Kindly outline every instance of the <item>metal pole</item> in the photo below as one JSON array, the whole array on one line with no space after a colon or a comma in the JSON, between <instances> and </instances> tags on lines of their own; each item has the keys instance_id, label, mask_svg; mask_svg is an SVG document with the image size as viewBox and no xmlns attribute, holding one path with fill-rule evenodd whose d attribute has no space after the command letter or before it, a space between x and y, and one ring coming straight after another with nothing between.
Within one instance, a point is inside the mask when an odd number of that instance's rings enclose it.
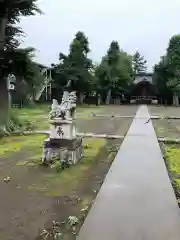
<instances>
[{"instance_id":1,"label":"metal pole","mask_svg":"<svg viewBox=\"0 0 180 240\"><path fill-rule=\"evenodd\" d=\"M50 101L52 98L52 73L50 68Z\"/></svg>"},{"instance_id":2,"label":"metal pole","mask_svg":"<svg viewBox=\"0 0 180 240\"><path fill-rule=\"evenodd\" d=\"M48 99L48 87L47 74L47 68L45 71L45 75L46 89L46 102Z\"/></svg>"}]
</instances>

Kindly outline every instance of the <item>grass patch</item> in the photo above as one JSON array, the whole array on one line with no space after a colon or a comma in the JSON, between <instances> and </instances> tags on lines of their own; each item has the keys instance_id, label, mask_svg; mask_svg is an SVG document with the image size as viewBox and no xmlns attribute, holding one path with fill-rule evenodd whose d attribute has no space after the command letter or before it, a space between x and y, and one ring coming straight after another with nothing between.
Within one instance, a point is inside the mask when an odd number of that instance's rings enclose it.
<instances>
[{"instance_id":1,"label":"grass patch","mask_svg":"<svg viewBox=\"0 0 180 240\"><path fill-rule=\"evenodd\" d=\"M165 133L165 128L163 127L159 127L155 128L155 130L157 134L157 135L161 135L161 134Z\"/></svg>"},{"instance_id":2,"label":"grass patch","mask_svg":"<svg viewBox=\"0 0 180 240\"><path fill-rule=\"evenodd\" d=\"M161 123L163 125L163 121L162 123L161 120L156 120L158 121L154 120L152 122L157 136L161 136L165 134L166 130L165 132L165 127L164 126L161 126Z\"/></svg>"},{"instance_id":3,"label":"grass patch","mask_svg":"<svg viewBox=\"0 0 180 240\"><path fill-rule=\"evenodd\" d=\"M47 182L47 186L46 184L48 190L46 194L52 196L58 196L60 192L60 194L64 194L64 192L69 191L73 188L75 188L82 179L84 176L86 172L95 162L97 160L96 157L100 150L105 144L107 140L101 139L84 139L83 144L87 144L88 148L84 149L84 157L79 164L68 169L64 170L60 173L54 174L51 176Z\"/></svg>"},{"instance_id":4,"label":"grass patch","mask_svg":"<svg viewBox=\"0 0 180 240\"><path fill-rule=\"evenodd\" d=\"M167 147L165 156L166 158L167 163L168 167L168 171L169 170L173 181L178 191L179 190L180 192L180 149L175 146L171 146Z\"/></svg>"},{"instance_id":5,"label":"grass patch","mask_svg":"<svg viewBox=\"0 0 180 240\"><path fill-rule=\"evenodd\" d=\"M50 110L50 106L48 105L38 105L31 108L13 109L13 112L18 115L21 121L27 123L29 123L30 127L30 128L38 130L45 129L47 129L49 125L48 120L48 115Z\"/></svg>"},{"instance_id":6,"label":"grass patch","mask_svg":"<svg viewBox=\"0 0 180 240\"><path fill-rule=\"evenodd\" d=\"M90 138L92 139L85 139L83 140L83 144L87 146L89 146L84 149L84 158L76 165L62 171L58 172L56 168L57 168L56 164L53 165L50 171L43 173L43 186L40 185L42 184L37 184L32 186L28 186L27 189L29 190L44 191L45 194L49 196L57 196L62 195L71 190L73 189L71 188L76 188L80 181L84 180L83 179L86 175L87 170L93 166L98 160L96 157L102 147L106 144L106 140L104 139L94 139Z\"/></svg>"},{"instance_id":7,"label":"grass patch","mask_svg":"<svg viewBox=\"0 0 180 240\"><path fill-rule=\"evenodd\" d=\"M29 124L29 128L33 130L44 130L49 128L49 121L48 119L49 113L51 109L51 104L48 105L44 104L38 104L31 107L30 107L19 109L12 109L13 114L17 115L22 122L26 123L27 127ZM79 114L83 114L80 116L77 116L78 119L86 119L90 118L87 116L93 112L97 112L101 110L100 106L90 105L83 105L81 106L77 106L76 113L77 111L77 115Z\"/></svg>"},{"instance_id":8,"label":"grass patch","mask_svg":"<svg viewBox=\"0 0 180 240\"><path fill-rule=\"evenodd\" d=\"M11 153L20 151L20 150L25 147L34 149L32 150L34 151L36 147L37 148L39 149L42 145L44 138L45 140L45 135L36 135L32 136L33 135L29 136L17 136L7 137L0 139L0 156L3 156Z\"/></svg>"},{"instance_id":9,"label":"grass patch","mask_svg":"<svg viewBox=\"0 0 180 240\"><path fill-rule=\"evenodd\" d=\"M80 115L75 117L77 118L75 119L90 119L92 118L88 115Z\"/></svg>"}]
</instances>

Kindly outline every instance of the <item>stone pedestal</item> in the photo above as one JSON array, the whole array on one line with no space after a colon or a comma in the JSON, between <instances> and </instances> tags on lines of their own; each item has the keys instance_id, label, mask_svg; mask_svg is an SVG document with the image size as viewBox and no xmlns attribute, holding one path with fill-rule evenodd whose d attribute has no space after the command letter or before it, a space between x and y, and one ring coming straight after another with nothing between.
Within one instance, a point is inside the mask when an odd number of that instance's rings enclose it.
<instances>
[{"instance_id":1,"label":"stone pedestal","mask_svg":"<svg viewBox=\"0 0 180 240\"><path fill-rule=\"evenodd\" d=\"M58 160L62 163L66 162L68 165L72 165L75 164L82 159L83 155L82 140L81 138L71 139L73 140L57 139L51 139L49 138L44 141L44 156L43 163L48 163L46 164L53 162L54 160Z\"/></svg>"},{"instance_id":2,"label":"stone pedestal","mask_svg":"<svg viewBox=\"0 0 180 240\"><path fill-rule=\"evenodd\" d=\"M63 119L56 118L50 121L50 133L49 138L44 141L43 163L48 163L53 162L54 159L59 160L60 160L61 163L65 162L69 164L75 164L81 159L83 155L82 144L82 140L81 138L77 138L76 133L76 129L75 122L71 119L67 119L63 120Z\"/></svg>"},{"instance_id":3,"label":"stone pedestal","mask_svg":"<svg viewBox=\"0 0 180 240\"><path fill-rule=\"evenodd\" d=\"M71 140L76 138L76 127L75 123L72 119L68 119L64 120L62 119L56 118L50 121L50 139L67 139Z\"/></svg>"}]
</instances>

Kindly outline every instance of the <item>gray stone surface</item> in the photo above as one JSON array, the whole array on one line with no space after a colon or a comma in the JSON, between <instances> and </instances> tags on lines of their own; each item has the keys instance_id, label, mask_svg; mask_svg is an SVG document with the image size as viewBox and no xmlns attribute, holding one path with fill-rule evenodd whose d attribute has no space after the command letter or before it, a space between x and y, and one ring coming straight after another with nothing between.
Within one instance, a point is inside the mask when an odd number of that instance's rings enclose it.
<instances>
[{"instance_id":1,"label":"gray stone surface","mask_svg":"<svg viewBox=\"0 0 180 240\"><path fill-rule=\"evenodd\" d=\"M166 240L180 240L180 218L179 209L176 200L160 150L160 149L151 120L145 124L150 117L146 106L141 106L136 115L125 139L108 173L104 183L80 231L78 240Z\"/></svg>"}]
</instances>

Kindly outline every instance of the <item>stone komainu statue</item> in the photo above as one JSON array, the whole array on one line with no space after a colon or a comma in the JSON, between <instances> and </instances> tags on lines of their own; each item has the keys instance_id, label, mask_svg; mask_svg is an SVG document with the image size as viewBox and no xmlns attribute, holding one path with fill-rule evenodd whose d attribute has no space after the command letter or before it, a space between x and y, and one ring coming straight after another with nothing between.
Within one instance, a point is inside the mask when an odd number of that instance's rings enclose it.
<instances>
[{"instance_id":1,"label":"stone komainu statue","mask_svg":"<svg viewBox=\"0 0 180 240\"><path fill-rule=\"evenodd\" d=\"M76 102L76 92L67 93L69 92L64 92L60 106L57 101L53 99L52 109L49 115L50 119L51 119L50 124L50 129L49 138L44 141L43 152L43 156L42 160L43 164L49 164L55 159L60 161L62 168L66 165L76 164L83 156L82 138L77 137L76 130L75 118Z\"/></svg>"},{"instance_id":2,"label":"stone komainu statue","mask_svg":"<svg viewBox=\"0 0 180 240\"><path fill-rule=\"evenodd\" d=\"M57 100L53 99L53 102L51 107L51 111L49 115L50 119L59 118L66 119L70 118L74 118L75 117L76 101L77 101L76 92L72 92L68 94L68 96L63 95L62 101L60 105L58 104Z\"/></svg>"}]
</instances>

